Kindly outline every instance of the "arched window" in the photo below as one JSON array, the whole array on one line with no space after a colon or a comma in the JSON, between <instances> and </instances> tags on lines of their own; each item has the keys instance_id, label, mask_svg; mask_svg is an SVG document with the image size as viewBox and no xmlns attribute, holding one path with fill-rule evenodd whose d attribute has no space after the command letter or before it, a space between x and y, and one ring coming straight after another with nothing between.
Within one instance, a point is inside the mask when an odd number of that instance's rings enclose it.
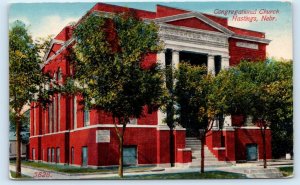
<instances>
[{"instance_id":1,"label":"arched window","mask_svg":"<svg viewBox=\"0 0 300 185\"><path fill-rule=\"evenodd\" d=\"M85 103L84 114L84 126L88 126L90 123L90 111L87 105L87 103Z\"/></svg>"},{"instance_id":2,"label":"arched window","mask_svg":"<svg viewBox=\"0 0 300 185\"><path fill-rule=\"evenodd\" d=\"M53 80L56 81L57 79L57 73L55 71L53 75Z\"/></svg>"},{"instance_id":3,"label":"arched window","mask_svg":"<svg viewBox=\"0 0 300 185\"><path fill-rule=\"evenodd\" d=\"M57 77L58 79L56 80L61 81L62 79L62 72L60 67L57 72Z\"/></svg>"}]
</instances>

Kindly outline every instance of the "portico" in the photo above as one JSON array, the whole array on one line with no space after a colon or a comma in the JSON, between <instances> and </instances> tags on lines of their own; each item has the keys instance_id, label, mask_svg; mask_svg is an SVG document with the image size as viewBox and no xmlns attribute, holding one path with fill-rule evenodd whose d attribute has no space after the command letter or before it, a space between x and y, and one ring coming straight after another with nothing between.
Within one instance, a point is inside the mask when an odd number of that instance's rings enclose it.
<instances>
[{"instance_id":1,"label":"portico","mask_svg":"<svg viewBox=\"0 0 300 185\"><path fill-rule=\"evenodd\" d=\"M207 72L213 74L211 75L216 75L221 69L225 69L229 67L229 52L228 41L229 35L224 33L196 29L176 26L168 25L164 23L160 23L160 30L159 34L164 44L164 48L157 56L159 64L164 68L168 65L172 65L174 69L178 68L180 62L189 62L193 65L205 65L207 68ZM166 124L162 121L166 118L166 114L160 110L158 112L158 125L164 125ZM231 116L226 116L224 126L231 127ZM219 125L216 120L213 127L215 128Z\"/></svg>"}]
</instances>

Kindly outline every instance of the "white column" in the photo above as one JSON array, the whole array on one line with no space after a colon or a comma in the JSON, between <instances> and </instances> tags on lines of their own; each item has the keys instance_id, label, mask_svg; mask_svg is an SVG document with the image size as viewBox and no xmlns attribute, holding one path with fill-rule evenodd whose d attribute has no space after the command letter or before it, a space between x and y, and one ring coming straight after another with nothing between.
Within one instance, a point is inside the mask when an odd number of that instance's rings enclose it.
<instances>
[{"instance_id":1,"label":"white column","mask_svg":"<svg viewBox=\"0 0 300 185\"><path fill-rule=\"evenodd\" d=\"M224 121L224 127L232 127L232 122L231 115L227 115L229 116L225 116Z\"/></svg>"},{"instance_id":2,"label":"white column","mask_svg":"<svg viewBox=\"0 0 300 185\"><path fill-rule=\"evenodd\" d=\"M212 129L214 130L215 129L219 129L219 120L215 120L213 121L213 125Z\"/></svg>"},{"instance_id":3,"label":"white column","mask_svg":"<svg viewBox=\"0 0 300 185\"><path fill-rule=\"evenodd\" d=\"M179 51L177 50L172 50L172 66L174 69L178 69L179 65L179 59L180 61L179 55Z\"/></svg>"},{"instance_id":4,"label":"white column","mask_svg":"<svg viewBox=\"0 0 300 185\"><path fill-rule=\"evenodd\" d=\"M227 69L230 67L229 60L229 56L222 56L221 59L221 68L222 70ZM232 126L232 122L231 115L227 115L229 116L225 116L224 123L224 128L231 128Z\"/></svg>"},{"instance_id":5,"label":"white column","mask_svg":"<svg viewBox=\"0 0 300 185\"><path fill-rule=\"evenodd\" d=\"M229 57L227 56L222 56L221 59L221 68L222 70L226 69L230 67L229 61Z\"/></svg>"},{"instance_id":6,"label":"white column","mask_svg":"<svg viewBox=\"0 0 300 185\"><path fill-rule=\"evenodd\" d=\"M164 69L165 69L166 66L165 61L166 59L165 54L165 50L164 50L160 52L159 51L157 58L158 56L158 63L159 63L161 68ZM165 123L163 122L166 117L166 113L164 113L160 108L157 112L158 116L158 125L165 125ZM165 86L165 83L164 84Z\"/></svg>"},{"instance_id":7,"label":"white column","mask_svg":"<svg viewBox=\"0 0 300 185\"><path fill-rule=\"evenodd\" d=\"M207 67L208 73L211 73L214 77L215 73L215 64L214 55L209 54L208 56Z\"/></svg>"},{"instance_id":8,"label":"white column","mask_svg":"<svg viewBox=\"0 0 300 185\"><path fill-rule=\"evenodd\" d=\"M165 69L166 66L165 61L165 52L167 51L163 50L157 54L158 56L157 55L158 59L158 63L162 69Z\"/></svg>"}]
</instances>

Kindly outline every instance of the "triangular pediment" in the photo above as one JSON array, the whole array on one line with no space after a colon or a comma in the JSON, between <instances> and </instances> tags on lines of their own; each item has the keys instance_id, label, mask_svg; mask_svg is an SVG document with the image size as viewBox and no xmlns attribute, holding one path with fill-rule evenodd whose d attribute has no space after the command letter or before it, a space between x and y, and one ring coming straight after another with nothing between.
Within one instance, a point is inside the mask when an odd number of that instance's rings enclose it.
<instances>
[{"instance_id":1,"label":"triangular pediment","mask_svg":"<svg viewBox=\"0 0 300 185\"><path fill-rule=\"evenodd\" d=\"M235 33L218 23L208 18L202 14L197 12L190 12L188 13L178 14L176 15L159 18L155 19L155 22L160 23L174 24L178 26L181 26L195 28L204 29L212 31L216 31L221 32L228 35L232 35Z\"/></svg>"},{"instance_id":2,"label":"triangular pediment","mask_svg":"<svg viewBox=\"0 0 300 185\"><path fill-rule=\"evenodd\" d=\"M52 57L50 56L56 53L54 52L61 48L64 43L64 41L53 39L52 39L50 43L49 49L48 49L43 58L44 62L45 61L50 57Z\"/></svg>"},{"instance_id":3,"label":"triangular pediment","mask_svg":"<svg viewBox=\"0 0 300 185\"><path fill-rule=\"evenodd\" d=\"M185 27L198 29L212 31L219 32L223 32L210 25L199 19L195 17L190 17L192 18L181 19L167 22L165 23L170 24L176 26L183 26Z\"/></svg>"}]
</instances>

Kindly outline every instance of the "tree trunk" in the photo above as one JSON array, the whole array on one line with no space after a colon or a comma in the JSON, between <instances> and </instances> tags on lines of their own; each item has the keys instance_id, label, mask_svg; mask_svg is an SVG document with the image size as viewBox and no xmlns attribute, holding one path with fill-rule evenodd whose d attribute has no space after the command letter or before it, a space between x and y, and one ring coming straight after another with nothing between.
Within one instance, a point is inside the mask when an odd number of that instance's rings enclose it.
<instances>
[{"instance_id":1,"label":"tree trunk","mask_svg":"<svg viewBox=\"0 0 300 185\"><path fill-rule=\"evenodd\" d=\"M21 130L20 120L18 116L16 119L16 133L17 145L17 149L16 164L16 178L20 178L21 176L21 143L20 128Z\"/></svg>"},{"instance_id":2,"label":"tree trunk","mask_svg":"<svg viewBox=\"0 0 300 185\"><path fill-rule=\"evenodd\" d=\"M204 173L204 164L205 158L204 147L206 140L206 134L205 132L203 136L201 136L201 159L200 170L201 168L200 172L203 173Z\"/></svg>"},{"instance_id":3,"label":"tree trunk","mask_svg":"<svg viewBox=\"0 0 300 185\"><path fill-rule=\"evenodd\" d=\"M175 162L174 157L175 159L174 154L174 140L173 129L174 128L170 127L169 137L170 143L170 163L171 167L174 167L174 160Z\"/></svg>"},{"instance_id":4,"label":"tree trunk","mask_svg":"<svg viewBox=\"0 0 300 185\"><path fill-rule=\"evenodd\" d=\"M262 139L263 143L262 141L263 147L263 167L266 168L267 168L267 164L266 153L266 135L265 137L266 126L264 125L263 124L261 120L260 127Z\"/></svg>"},{"instance_id":5,"label":"tree trunk","mask_svg":"<svg viewBox=\"0 0 300 185\"><path fill-rule=\"evenodd\" d=\"M119 164L118 173L119 177L123 178L123 132L119 138L119 153L120 151L119 160Z\"/></svg>"},{"instance_id":6,"label":"tree trunk","mask_svg":"<svg viewBox=\"0 0 300 185\"><path fill-rule=\"evenodd\" d=\"M264 127L263 130L263 156L264 164L264 168L267 168L267 164L266 149L266 136L265 131L266 133L266 127Z\"/></svg>"}]
</instances>

